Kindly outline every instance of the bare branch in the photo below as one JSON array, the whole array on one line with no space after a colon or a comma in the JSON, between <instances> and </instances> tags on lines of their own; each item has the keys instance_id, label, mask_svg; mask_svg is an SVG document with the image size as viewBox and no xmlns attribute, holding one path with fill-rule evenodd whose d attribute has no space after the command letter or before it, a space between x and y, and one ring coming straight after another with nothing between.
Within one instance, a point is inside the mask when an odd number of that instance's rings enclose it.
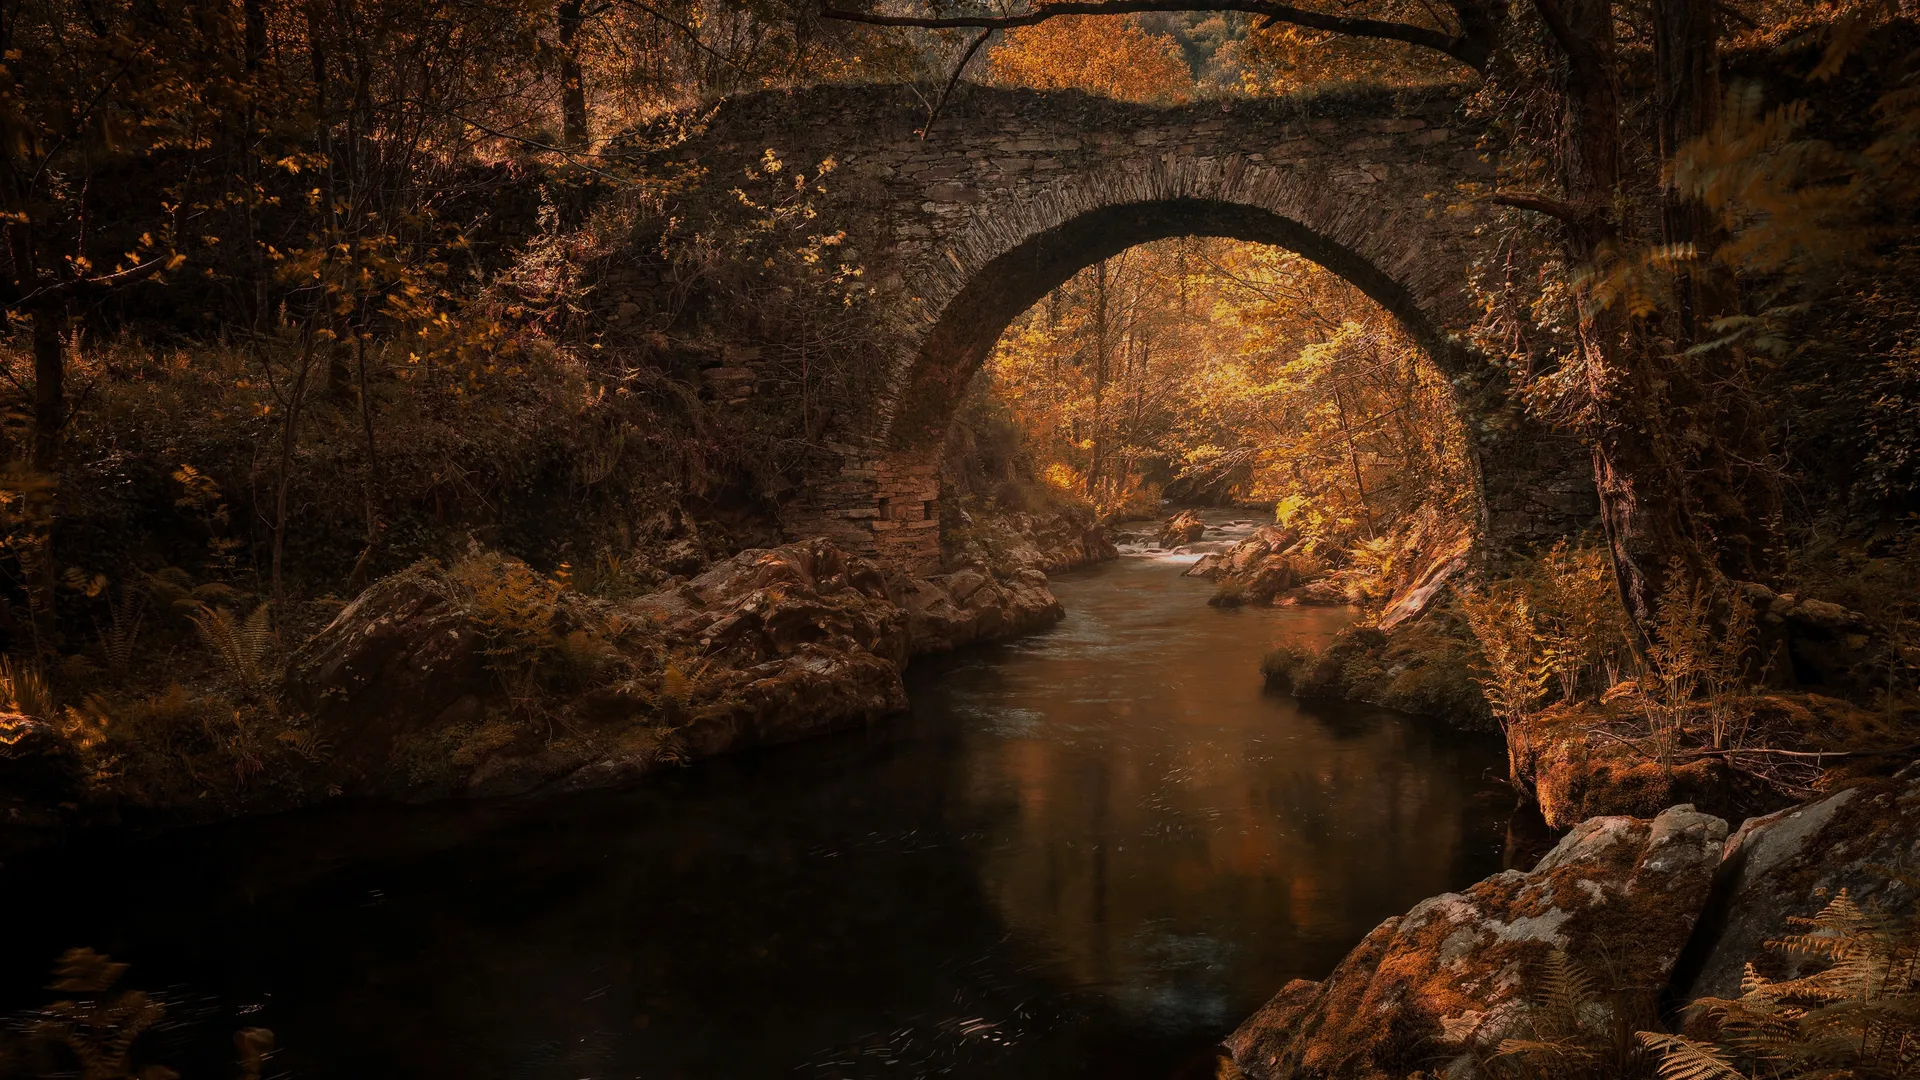
<instances>
[{"instance_id":1,"label":"bare branch","mask_svg":"<svg viewBox=\"0 0 1920 1080\"><path fill-rule=\"evenodd\" d=\"M967 46L939 96L930 110L928 120L921 133L922 140L928 137L939 115L968 64L977 52L995 32L994 28L986 28Z\"/></svg>"},{"instance_id":2,"label":"bare branch","mask_svg":"<svg viewBox=\"0 0 1920 1080\"><path fill-rule=\"evenodd\" d=\"M1066 15L1106 15L1176 11L1236 11L1265 16L1268 20L1346 35L1398 41L1443 53L1484 74L1493 43L1476 35L1454 34L1412 24L1330 14L1263 0L1064 0L1037 6L1022 14L999 16L894 16L824 7L821 12L824 18L882 26L927 28L1000 30L1028 26Z\"/></svg>"},{"instance_id":3,"label":"bare branch","mask_svg":"<svg viewBox=\"0 0 1920 1080\"><path fill-rule=\"evenodd\" d=\"M60 304L77 295L109 291L115 288L143 280L164 270L171 269L185 261L185 257L177 254L154 258L124 270L94 277L72 278L45 285L28 293L9 306L17 310L30 310L41 305Z\"/></svg>"},{"instance_id":4,"label":"bare branch","mask_svg":"<svg viewBox=\"0 0 1920 1080\"><path fill-rule=\"evenodd\" d=\"M588 173L621 185L629 184L629 180L588 164L582 159L591 158L606 159L606 155L574 148L561 147L494 128L457 113L448 111L446 115L491 137L507 140L533 150L553 153L563 156L572 164Z\"/></svg>"},{"instance_id":5,"label":"bare branch","mask_svg":"<svg viewBox=\"0 0 1920 1080\"><path fill-rule=\"evenodd\" d=\"M1501 193L1487 196L1485 201L1495 204L1542 213L1571 224L1580 224L1590 220L1594 215L1578 206L1540 195L1524 193Z\"/></svg>"},{"instance_id":6,"label":"bare branch","mask_svg":"<svg viewBox=\"0 0 1920 1080\"><path fill-rule=\"evenodd\" d=\"M736 61L715 49L700 38L697 30L683 22L673 18L651 5L638 0L618 0L618 2L635 9L678 31L690 41L696 48L735 70L739 70L740 66Z\"/></svg>"}]
</instances>

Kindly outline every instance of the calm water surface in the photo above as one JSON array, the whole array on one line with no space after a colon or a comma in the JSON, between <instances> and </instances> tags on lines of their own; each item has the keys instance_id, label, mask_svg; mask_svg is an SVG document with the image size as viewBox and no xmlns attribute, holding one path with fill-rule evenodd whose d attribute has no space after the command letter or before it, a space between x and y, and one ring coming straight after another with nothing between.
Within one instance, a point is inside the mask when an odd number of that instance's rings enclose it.
<instances>
[{"instance_id":1,"label":"calm water surface","mask_svg":"<svg viewBox=\"0 0 1920 1080\"><path fill-rule=\"evenodd\" d=\"M190 1078L230 1075L230 1031L261 1024L279 1035L278 1074L301 1077L619 1078L1136 1077L1212 1076L1208 1047L1291 977L1320 977L1380 918L1500 869L1510 804L1498 742L1362 706L1310 705L1262 693L1257 661L1276 642L1329 635L1345 616L1323 611L1209 609L1207 584L1177 577L1184 560L1137 556L1055 581L1070 615L1052 632L916 668L909 677L914 713L880 728L701 764L624 791L531 806L492 803L420 808L343 807L23 860L0 873L0 910L13 930L0 945L0 993L9 1009L39 1003L49 960L68 946L87 944L134 964L128 983L164 993L174 1018L152 1049Z\"/></svg>"}]
</instances>

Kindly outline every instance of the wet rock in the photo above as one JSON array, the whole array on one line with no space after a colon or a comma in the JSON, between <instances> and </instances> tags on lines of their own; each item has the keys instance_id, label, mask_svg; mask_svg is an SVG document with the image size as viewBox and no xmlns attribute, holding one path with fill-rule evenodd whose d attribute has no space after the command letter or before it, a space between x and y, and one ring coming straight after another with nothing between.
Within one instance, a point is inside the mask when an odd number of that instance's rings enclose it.
<instances>
[{"instance_id":1,"label":"wet rock","mask_svg":"<svg viewBox=\"0 0 1920 1080\"><path fill-rule=\"evenodd\" d=\"M1231 606L1239 604L1269 604L1278 597L1317 579L1325 573L1326 567L1306 553L1297 531L1283 526L1265 524L1241 541L1216 564L1210 576L1219 587L1214 603L1218 606Z\"/></svg>"},{"instance_id":2,"label":"wet rock","mask_svg":"<svg viewBox=\"0 0 1920 1080\"><path fill-rule=\"evenodd\" d=\"M946 651L977 642L1025 633L1048 625L1063 616L1064 611L1048 589L1045 575L1036 570L1021 569L1005 579L996 579L982 568L968 567L941 576L912 581L901 600L908 616L908 633L914 655Z\"/></svg>"},{"instance_id":3,"label":"wet rock","mask_svg":"<svg viewBox=\"0 0 1920 1080\"><path fill-rule=\"evenodd\" d=\"M1715 901L1675 981L1678 1000L1739 996L1744 968L1750 961L1766 977L1796 977L1789 954L1763 948L1764 943L1799 931L1790 920L1814 916L1842 888L1864 906L1890 912L1906 911L1916 898L1912 883L1891 875L1889 870L1911 872L1920 865L1920 762L1891 778L1872 780L1766 816L1747 820L1726 844Z\"/></svg>"},{"instance_id":4,"label":"wet rock","mask_svg":"<svg viewBox=\"0 0 1920 1080\"><path fill-rule=\"evenodd\" d=\"M1407 712L1443 718L1455 727L1491 729L1494 725L1482 692L1472 679L1469 657L1462 642L1463 631L1431 618L1405 623L1390 635L1369 624L1345 626L1318 654L1297 656L1289 665L1291 693L1304 698L1335 698L1366 702Z\"/></svg>"},{"instance_id":5,"label":"wet rock","mask_svg":"<svg viewBox=\"0 0 1920 1080\"><path fill-rule=\"evenodd\" d=\"M968 515L967 521L951 537L956 542L948 563L983 567L1004 578L1022 569L1050 573L1118 558L1119 553L1107 529L1098 523L1092 509L1068 504L1045 512L1001 511Z\"/></svg>"},{"instance_id":6,"label":"wet rock","mask_svg":"<svg viewBox=\"0 0 1920 1080\"><path fill-rule=\"evenodd\" d=\"M1420 618L1445 594L1449 585L1467 569L1474 533L1467 520L1429 505L1416 512L1400 539L1399 549L1385 578L1386 603L1377 624L1388 632Z\"/></svg>"},{"instance_id":7,"label":"wet rock","mask_svg":"<svg viewBox=\"0 0 1920 1080\"><path fill-rule=\"evenodd\" d=\"M1319 578L1307 582L1277 598L1276 602L1290 605L1309 606L1342 606L1352 604L1353 600L1339 583L1327 578Z\"/></svg>"},{"instance_id":8,"label":"wet rock","mask_svg":"<svg viewBox=\"0 0 1920 1080\"><path fill-rule=\"evenodd\" d=\"M1225 555L1220 553L1209 553L1204 555L1185 572L1183 576L1213 580L1225 571L1227 560Z\"/></svg>"},{"instance_id":9,"label":"wet rock","mask_svg":"<svg viewBox=\"0 0 1920 1080\"><path fill-rule=\"evenodd\" d=\"M777 661L741 671L728 680L731 685L713 696L712 703L698 708L678 733L689 757L703 757L747 746L785 742L844 727L864 725L904 710L908 704L897 663L873 653L808 643Z\"/></svg>"},{"instance_id":10,"label":"wet rock","mask_svg":"<svg viewBox=\"0 0 1920 1080\"><path fill-rule=\"evenodd\" d=\"M1390 599L1378 622L1382 630L1391 631L1400 625L1423 615L1443 593L1452 580L1467 569L1468 557L1464 540L1458 552L1439 559L1432 559L1414 575L1410 582Z\"/></svg>"},{"instance_id":11,"label":"wet rock","mask_svg":"<svg viewBox=\"0 0 1920 1080\"><path fill-rule=\"evenodd\" d=\"M1173 548L1192 543L1200 539L1205 533L1207 526L1195 511L1183 510L1171 517L1163 524L1158 537L1159 546L1166 548Z\"/></svg>"},{"instance_id":12,"label":"wet rock","mask_svg":"<svg viewBox=\"0 0 1920 1080\"><path fill-rule=\"evenodd\" d=\"M1557 952L1620 994L1619 1003L1652 1009L1706 901L1727 829L1725 821L1680 805L1649 820L1620 817L1596 818L1575 828L1530 872L1506 871L1463 891L1434 897L1381 924L1320 983L1292 983L1226 1041L1236 1066L1258 1079L1401 1077L1418 1072L1462 1078L1480 1075L1478 1060L1506 1038L1525 1034L1540 973Z\"/></svg>"},{"instance_id":13,"label":"wet rock","mask_svg":"<svg viewBox=\"0 0 1920 1080\"><path fill-rule=\"evenodd\" d=\"M372 770L391 757L399 739L410 731L432 724L460 699L494 694L496 682L487 669L483 630L459 602L453 584L437 571L421 565L376 582L338 613L328 626L294 652L286 673L285 687L292 702L311 713L334 751L353 767Z\"/></svg>"}]
</instances>

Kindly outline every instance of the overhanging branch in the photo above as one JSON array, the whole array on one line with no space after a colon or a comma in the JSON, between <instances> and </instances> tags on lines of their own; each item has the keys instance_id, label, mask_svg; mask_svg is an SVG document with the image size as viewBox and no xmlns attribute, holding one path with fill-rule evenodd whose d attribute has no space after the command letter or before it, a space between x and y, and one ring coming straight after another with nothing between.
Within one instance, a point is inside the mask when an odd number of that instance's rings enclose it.
<instances>
[{"instance_id":1,"label":"overhanging branch","mask_svg":"<svg viewBox=\"0 0 1920 1080\"><path fill-rule=\"evenodd\" d=\"M71 278L44 284L28 293L9 306L19 311L27 311L37 307L50 307L64 304L72 297L99 294L152 277L162 271L174 268L184 261L184 256L171 254L157 257L124 270L91 277Z\"/></svg>"},{"instance_id":2,"label":"overhanging branch","mask_svg":"<svg viewBox=\"0 0 1920 1080\"><path fill-rule=\"evenodd\" d=\"M1487 196L1485 202L1541 213L1572 224L1580 224L1590 220L1595 215L1576 205L1544 196L1525 193L1502 193Z\"/></svg>"},{"instance_id":3,"label":"overhanging branch","mask_svg":"<svg viewBox=\"0 0 1920 1080\"><path fill-rule=\"evenodd\" d=\"M1272 21L1351 36L1398 41L1442 53L1484 74L1493 42L1468 33L1454 34L1413 24L1337 15L1261 0L1064 0L1037 6L1024 13L1000 16L912 16L886 15L827 7L820 12L824 18L879 26L948 29L1003 30L1033 25L1068 14L1096 16L1173 11L1238 12L1260 15Z\"/></svg>"}]
</instances>

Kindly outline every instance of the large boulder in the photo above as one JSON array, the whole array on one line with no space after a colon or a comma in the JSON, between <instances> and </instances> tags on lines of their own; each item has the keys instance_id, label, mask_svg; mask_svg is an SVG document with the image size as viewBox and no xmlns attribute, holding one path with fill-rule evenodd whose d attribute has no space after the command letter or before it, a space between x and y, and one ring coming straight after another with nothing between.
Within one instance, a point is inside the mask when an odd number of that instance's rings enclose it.
<instances>
[{"instance_id":1,"label":"large boulder","mask_svg":"<svg viewBox=\"0 0 1920 1080\"><path fill-rule=\"evenodd\" d=\"M1217 562L1210 565L1208 575L1218 587L1212 602L1217 606L1234 606L1240 604L1269 604L1282 595L1318 580L1328 568L1307 552L1307 545L1295 529L1277 525L1263 525L1239 542Z\"/></svg>"},{"instance_id":2,"label":"large boulder","mask_svg":"<svg viewBox=\"0 0 1920 1080\"><path fill-rule=\"evenodd\" d=\"M1236 1066L1257 1079L1401 1077L1421 1071L1458 1079L1479 1075L1479 1062L1506 1038L1526 1036L1543 973L1562 959L1617 992L1597 1008L1653 1008L1705 904L1728 830L1725 821L1679 805L1650 820L1622 817L1593 818L1573 830L1529 872L1505 871L1460 892L1434 897L1379 925L1322 982L1290 982L1268 1005L1234 1032L1226 1044Z\"/></svg>"},{"instance_id":3,"label":"large boulder","mask_svg":"<svg viewBox=\"0 0 1920 1080\"><path fill-rule=\"evenodd\" d=\"M333 751L353 767L367 768L391 757L398 740L411 731L444 723L451 713L472 711L495 688L488 668L483 627L459 601L456 587L438 569L422 564L374 583L338 613L328 626L294 652L284 682L292 702L313 714Z\"/></svg>"},{"instance_id":4,"label":"large boulder","mask_svg":"<svg viewBox=\"0 0 1920 1080\"><path fill-rule=\"evenodd\" d=\"M1790 954L1762 948L1765 943L1799 931L1790 921L1815 915L1843 888L1860 904L1888 912L1905 911L1917 900L1910 875L1920 868L1920 762L1889 779L1874 779L1772 814L1747 820L1727 842L1716 900L1675 981L1676 1000L1739 997L1744 969L1749 962L1772 978L1793 977Z\"/></svg>"},{"instance_id":5,"label":"large boulder","mask_svg":"<svg viewBox=\"0 0 1920 1080\"><path fill-rule=\"evenodd\" d=\"M1207 526L1197 513L1191 510L1183 510L1170 517L1163 525L1158 536L1158 546L1165 548L1175 548L1198 541L1205 533Z\"/></svg>"},{"instance_id":6,"label":"large boulder","mask_svg":"<svg viewBox=\"0 0 1920 1080\"><path fill-rule=\"evenodd\" d=\"M1226 570L1227 559L1225 554L1216 552L1204 554L1184 572L1183 576L1214 580Z\"/></svg>"},{"instance_id":7,"label":"large boulder","mask_svg":"<svg viewBox=\"0 0 1920 1080\"><path fill-rule=\"evenodd\" d=\"M1063 616L1063 609L1047 587L1046 575L1034 569L1021 569L1005 578L997 578L984 567L974 566L910 583L901 599L907 613L908 635L914 655L945 651L973 643L1030 632L1055 622Z\"/></svg>"}]
</instances>

